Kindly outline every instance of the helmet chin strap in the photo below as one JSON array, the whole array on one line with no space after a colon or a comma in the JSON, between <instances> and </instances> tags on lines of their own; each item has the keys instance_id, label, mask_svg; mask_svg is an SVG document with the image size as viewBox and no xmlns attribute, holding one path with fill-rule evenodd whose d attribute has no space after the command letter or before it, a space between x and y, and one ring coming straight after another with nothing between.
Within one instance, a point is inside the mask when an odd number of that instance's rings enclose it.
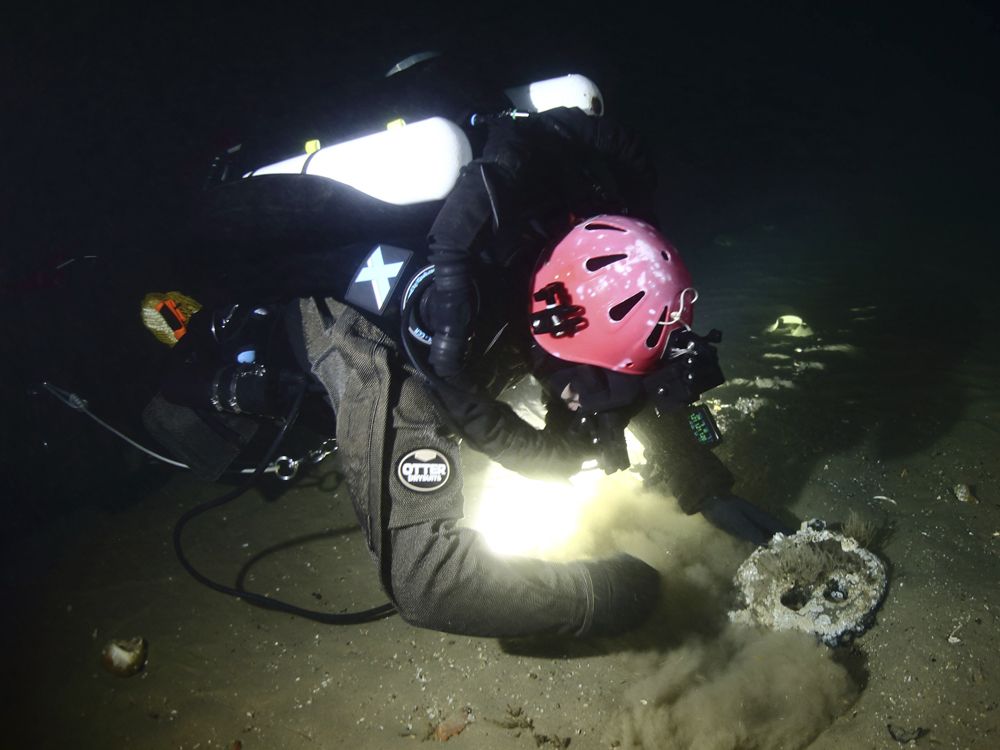
<instances>
[{"instance_id":1,"label":"helmet chin strap","mask_svg":"<svg viewBox=\"0 0 1000 750\"><path fill-rule=\"evenodd\" d=\"M698 290L692 287L687 287L681 291L679 296L680 304L679 308L669 314L668 319L663 322L663 326L670 326L678 324L686 331L691 331L691 328L682 318L685 308L685 297L690 291L691 295L689 305L693 306L699 296ZM684 349L670 348L668 339L668 345L664 347L663 351L661 355L661 359L669 359L680 355L689 349L690 345Z\"/></svg>"},{"instance_id":2,"label":"helmet chin strap","mask_svg":"<svg viewBox=\"0 0 1000 750\"><path fill-rule=\"evenodd\" d=\"M678 348L670 345L670 341L669 336L676 331L691 331L691 326L688 325L681 316L684 315L684 297L690 292L691 301L688 304L692 306L698 301L698 290L691 286L682 289L679 298L681 303L679 307L667 316L667 319L661 325L668 326L678 325L679 327L668 333L667 345L663 347L663 351L660 355L660 359L672 359L683 354L691 348L691 342L684 348Z\"/></svg>"},{"instance_id":3,"label":"helmet chin strap","mask_svg":"<svg viewBox=\"0 0 1000 750\"><path fill-rule=\"evenodd\" d=\"M690 330L690 326L681 319L685 306L685 294L691 293L690 305L693 306L699 297L698 291L693 287L687 287L680 292L679 298L680 300L680 305L678 309L669 315L669 323L675 323L679 322L683 325L685 329Z\"/></svg>"}]
</instances>

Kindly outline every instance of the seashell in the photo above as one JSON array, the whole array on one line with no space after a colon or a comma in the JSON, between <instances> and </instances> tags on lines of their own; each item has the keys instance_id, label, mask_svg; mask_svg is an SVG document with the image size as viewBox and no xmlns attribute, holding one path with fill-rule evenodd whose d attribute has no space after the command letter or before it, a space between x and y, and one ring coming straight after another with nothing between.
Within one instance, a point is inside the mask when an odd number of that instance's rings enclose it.
<instances>
[{"instance_id":1,"label":"seashell","mask_svg":"<svg viewBox=\"0 0 1000 750\"><path fill-rule=\"evenodd\" d=\"M978 499L974 494L970 485L962 484L958 484L953 487L953 492L955 496L960 502L967 503L977 503Z\"/></svg>"},{"instance_id":2,"label":"seashell","mask_svg":"<svg viewBox=\"0 0 1000 750\"><path fill-rule=\"evenodd\" d=\"M120 677L126 677L131 676L142 670L146 663L148 652L148 643L142 636L129 639L114 639L108 642L101 651L101 663L108 672Z\"/></svg>"}]
</instances>

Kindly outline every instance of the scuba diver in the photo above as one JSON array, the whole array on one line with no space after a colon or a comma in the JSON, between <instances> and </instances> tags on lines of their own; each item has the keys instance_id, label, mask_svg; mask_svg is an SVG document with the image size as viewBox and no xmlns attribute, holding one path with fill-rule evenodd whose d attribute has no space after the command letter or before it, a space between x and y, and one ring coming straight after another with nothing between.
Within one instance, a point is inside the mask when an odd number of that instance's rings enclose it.
<instances>
[{"instance_id":1,"label":"scuba diver","mask_svg":"<svg viewBox=\"0 0 1000 750\"><path fill-rule=\"evenodd\" d=\"M193 315L173 352L165 383L144 414L148 431L207 478L215 478L248 445L259 422L284 415L297 387L324 404L335 427L343 473L383 587L402 618L413 625L458 634L509 638L537 634L607 635L623 632L642 622L658 600L658 571L631 555L563 563L496 555L477 531L457 525L463 514L461 441L509 469L537 478L568 478L592 459L608 474L630 467L623 432L628 425L641 438L656 475L687 513L697 513L734 536L760 545L787 525L730 492L735 479L716 456L693 437L683 408L723 380L713 345L719 335L698 336L691 328L697 293L679 254L658 230L651 199L657 178L639 142L606 114L596 85L573 75L574 95L543 107L523 99L528 88L507 90L485 83L466 66L435 55L419 55L397 64L388 79L410 134L436 117L466 150L446 191L435 200L373 198L378 189L310 172L324 151L220 181L201 196L198 254L213 270L212 303ZM544 387L545 429L535 429L497 396L529 373Z\"/></svg>"}]
</instances>

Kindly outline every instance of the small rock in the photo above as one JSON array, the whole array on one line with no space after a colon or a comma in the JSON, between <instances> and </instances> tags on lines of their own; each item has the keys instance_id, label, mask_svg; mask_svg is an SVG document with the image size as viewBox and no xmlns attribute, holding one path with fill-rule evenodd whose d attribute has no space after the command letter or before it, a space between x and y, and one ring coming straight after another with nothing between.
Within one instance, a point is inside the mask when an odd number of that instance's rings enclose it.
<instances>
[{"instance_id":1,"label":"small rock","mask_svg":"<svg viewBox=\"0 0 1000 750\"><path fill-rule=\"evenodd\" d=\"M453 713L435 727L431 736L435 741L446 741L452 737L462 732L470 721L471 711L470 707L465 707Z\"/></svg>"},{"instance_id":2,"label":"small rock","mask_svg":"<svg viewBox=\"0 0 1000 750\"><path fill-rule=\"evenodd\" d=\"M967 503L978 503L978 499L973 492L971 486L966 484L956 484L953 488L953 492L955 496L960 502Z\"/></svg>"},{"instance_id":3,"label":"small rock","mask_svg":"<svg viewBox=\"0 0 1000 750\"><path fill-rule=\"evenodd\" d=\"M887 728L890 735L893 739L901 744L908 744L917 740L928 734L929 730L919 726L914 729L905 728L900 726L895 726L891 724L887 724Z\"/></svg>"}]
</instances>

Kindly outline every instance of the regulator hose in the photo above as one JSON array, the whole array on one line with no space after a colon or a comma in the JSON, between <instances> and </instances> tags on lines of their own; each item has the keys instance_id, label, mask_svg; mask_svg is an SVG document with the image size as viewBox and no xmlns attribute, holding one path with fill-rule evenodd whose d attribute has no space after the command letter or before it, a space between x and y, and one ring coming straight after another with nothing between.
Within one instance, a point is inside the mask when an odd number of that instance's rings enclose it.
<instances>
[{"instance_id":1,"label":"regulator hose","mask_svg":"<svg viewBox=\"0 0 1000 750\"><path fill-rule=\"evenodd\" d=\"M288 414L281 428L253 473L236 487L185 512L176 523L173 530L173 547L178 561L195 580L211 589L243 600L252 605L301 617L325 624L348 625L369 622L387 617L395 613L395 608L390 602L364 611L343 614L322 612L301 607L257 593L219 583L209 578L196 569L183 552L182 535L185 527L190 521L208 511L222 506L240 497L254 485L264 473L280 444L297 417L306 391L306 382L303 378L296 392Z\"/></svg>"}]
</instances>

